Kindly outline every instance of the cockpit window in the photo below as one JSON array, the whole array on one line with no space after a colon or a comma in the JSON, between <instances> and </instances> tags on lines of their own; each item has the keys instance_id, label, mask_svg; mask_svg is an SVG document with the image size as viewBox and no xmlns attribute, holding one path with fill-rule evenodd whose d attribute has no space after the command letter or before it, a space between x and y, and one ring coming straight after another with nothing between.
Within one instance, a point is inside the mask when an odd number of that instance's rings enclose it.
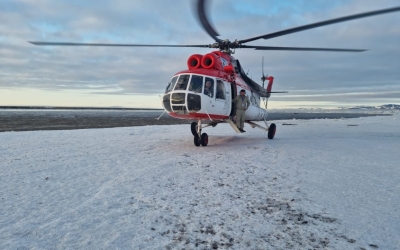
<instances>
[{"instance_id":1,"label":"cockpit window","mask_svg":"<svg viewBox=\"0 0 400 250\"><path fill-rule=\"evenodd\" d=\"M221 80L217 80L217 86L216 97L217 99L221 99L225 100L225 88L224 84Z\"/></svg>"},{"instance_id":2,"label":"cockpit window","mask_svg":"<svg viewBox=\"0 0 400 250\"><path fill-rule=\"evenodd\" d=\"M203 88L203 77L201 76L196 75L192 75L192 76L189 87L189 91L192 91L197 93L201 93Z\"/></svg>"},{"instance_id":3,"label":"cockpit window","mask_svg":"<svg viewBox=\"0 0 400 250\"><path fill-rule=\"evenodd\" d=\"M190 75L180 75L180 76L178 80L174 89L175 90L186 90L187 88L187 86L189 81Z\"/></svg>"},{"instance_id":4,"label":"cockpit window","mask_svg":"<svg viewBox=\"0 0 400 250\"><path fill-rule=\"evenodd\" d=\"M210 97L213 97L214 91L214 79L206 77L205 80L204 94Z\"/></svg>"},{"instance_id":5,"label":"cockpit window","mask_svg":"<svg viewBox=\"0 0 400 250\"><path fill-rule=\"evenodd\" d=\"M176 77L173 77L167 86L165 94L166 93L170 93L168 92L172 91L173 88L178 78L178 76L174 76Z\"/></svg>"}]
</instances>

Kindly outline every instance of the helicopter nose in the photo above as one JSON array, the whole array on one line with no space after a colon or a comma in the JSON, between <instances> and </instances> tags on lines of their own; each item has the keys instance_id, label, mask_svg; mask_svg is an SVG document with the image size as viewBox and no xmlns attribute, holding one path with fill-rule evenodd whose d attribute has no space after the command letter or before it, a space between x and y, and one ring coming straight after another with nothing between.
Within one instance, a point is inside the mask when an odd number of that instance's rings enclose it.
<instances>
[{"instance_id":1,"label":"helicopter nose","mask_svg":"<svg viewBox=\"0 0 400 250\"><path fill-rule=\"evenodd\" d=\"M189 113L195 113L201 110L201 95L197 94L189 93L176 92L172 92L164 95L163 100L163 105L166 111L171 112L173 112L181 115L185 115Z\"/></svg>"},{"instance_id":2,"label":"helicopter nose","mask_svg":"<svg viewBox=\"0 0 400 250\"><path fill-rule=\"evenodd\" d=\"M193 94L189 93L187 99L187 105L189 112L193 113L201 110L201 96L197 94Z\"/></svg>"},{"instance_id":3,"label":"helicopter nose","mask_svg":"<svg viewBox=\"0 0 400 250\"><path fill-rule=\"evenodd\" d=\"M173 104L177 104L182 105L180 104L185 104L185 98L186 94L184 93L172 93L171 98L171 103Z\"/></svg>"},{"instance_id":4,"label":"helicopter nose","mask_svg":"<svg viewBox=\"0 0 400 250\"><path fill-rule=\"evenodd\" d=\"M171 99L172 109L174 113L181 114L187 114L186 101L186 93L177 92L173 92L171 95Z\"/></svg>"}]
</instances>

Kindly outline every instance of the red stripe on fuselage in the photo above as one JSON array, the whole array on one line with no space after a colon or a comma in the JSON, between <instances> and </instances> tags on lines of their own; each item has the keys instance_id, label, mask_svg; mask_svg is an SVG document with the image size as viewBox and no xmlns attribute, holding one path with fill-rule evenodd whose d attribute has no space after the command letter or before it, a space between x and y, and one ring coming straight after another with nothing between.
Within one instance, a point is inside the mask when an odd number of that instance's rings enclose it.
<instances>
[{"instance_id":1,"label":"red stripe on fuselage","mask_svg":"<svg viewBox=\"0 0 400 250\"><path fill-rule=\"evenodd\" d=\"M167 114L171 116L172 117L182 119L191 119L195 120L200 119L205 120L209 120L210 118L214 120L223 120L229 118L229 116L212 114L206 115L208 114L198 113L179 114L175 113L172 112Z\"/></svg>"}]
</instances>

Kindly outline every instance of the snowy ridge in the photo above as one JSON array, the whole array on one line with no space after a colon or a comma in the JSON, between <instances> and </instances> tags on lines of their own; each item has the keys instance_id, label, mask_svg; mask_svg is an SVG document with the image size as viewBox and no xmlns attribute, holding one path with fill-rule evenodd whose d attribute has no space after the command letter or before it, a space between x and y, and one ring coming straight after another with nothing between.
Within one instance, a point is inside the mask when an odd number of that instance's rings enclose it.
<instances>
[{"instance_id":1,"label":"snowy ridge","mask_svg":"<svg viewBox=\"0 0 400 250\"><path fill-rule=\"evenodd\" d=\"M363 106L345 107L340 109L360 109L369 110L373 109L384 110L400 110L400 105L394 104L384 104L386 105L374 106Z\"/></svg>"},{"instance_id":2,"label":"snowy ridge","mask_svg":"<svg viewBox=\"0 0 400 250\"><path fill-rule=\"evenodd\" d=\"M399 112L392 116L329 120L300 120L278 121L276 138L269 141L261 130L247 128L247 133L238 135L225 123L203 131L210 135L209 147L194 148L188 125L159 126L61 131L7 132L0 134L0 249L28 248L41 249L104 249L111 248L134 249L366 249L400 249L399 231L400 177L399 163L400 133ZM291 126L281 124L297 124Z\"/></svg>"}]
</instances>

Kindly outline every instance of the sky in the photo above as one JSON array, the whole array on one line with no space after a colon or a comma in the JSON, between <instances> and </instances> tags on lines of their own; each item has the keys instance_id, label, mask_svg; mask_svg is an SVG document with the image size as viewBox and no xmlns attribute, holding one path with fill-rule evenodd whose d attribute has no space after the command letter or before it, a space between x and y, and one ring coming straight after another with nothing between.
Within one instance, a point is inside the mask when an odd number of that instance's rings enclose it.
<instances>
[{"instance_id":1,"label":"sky","mask_svg":"<svg viewBox=\"0 0 400 250\"><path fill-rule=\"evenodd\" d=\"M204 48L134 48L86 47L52 47L34 46L27 41L93 42L153 44L209 44L214 42L197 22L193 10L193 1L185 0L168 1L154 0L141 1L137 0L89 1L65 0L1 0L0 5L0 105L122 107L162 108L161 97L170 78L176 73L187 68L186 61L191 54L206 54L213 50ZM254 41L247 45L348 48L369 49L361 53L269 51L258 51L250 49L238 49L234 55L254 80L261 83L261 60L265 57L264 72L275 77L273 90L284 90L290 93L273 95L269 101L269 108L329 108L360 105L377 105L400 102L400 12L386 14L327 26L271 39ZM399 6L400 0L340 0L336 1L308 0L280 1L276 0L250 1L215 0L210 3L210 19L223 39L244 39L306 24L358 13Z\"/></svg>"}]
</instances>

